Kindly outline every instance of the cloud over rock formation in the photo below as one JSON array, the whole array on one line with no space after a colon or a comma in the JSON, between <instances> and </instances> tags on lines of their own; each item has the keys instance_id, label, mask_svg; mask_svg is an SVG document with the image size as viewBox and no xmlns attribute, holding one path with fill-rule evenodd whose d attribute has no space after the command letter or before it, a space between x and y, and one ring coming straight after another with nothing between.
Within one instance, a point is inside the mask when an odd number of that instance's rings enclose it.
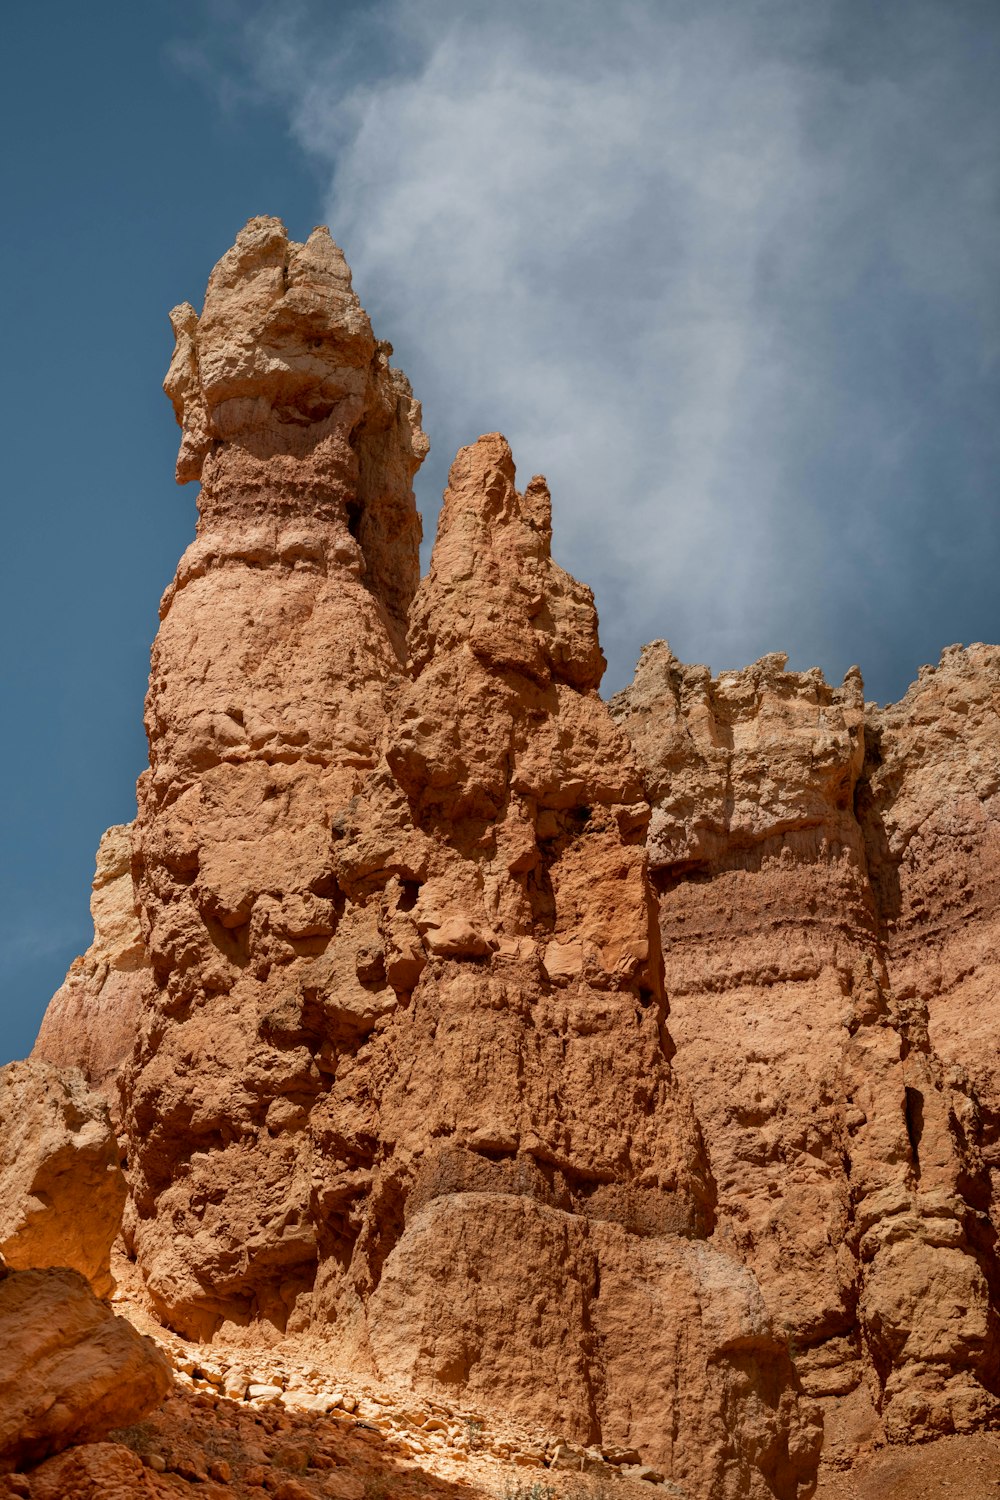
<instances>
[{"instance_id":1,"label":"cloud over rock formation","mask_svg":"<svg viewBox=\"0 0 1000 1500\"><path fill-rule=\"evenodd\" d=\"M997 1409L996 1068L981 1055L996 929L997 658L983 647L952 656L896 710L867 711L856 671L838 690L774 657L720 678L676 662L663 642L646 649L633 685L608 707L597 694L604 666L591 593L552 562L550 495L539 477L519 491L507 442L492 433L460 451L452 469L428 576L420 582L413 476L426 451L418 404L361 310L343 257L324 229L295 245L276 219L253 219L212 273L201 315L186 304L171 314L177 343L166 385L183 432L177 478L201 480L198 530L162 603L145 716L151 754L131 829L115 831L95 895L95 944L54 1001L37 1046L40 1055L84 1061L94 1082L116 1091L130 1168L125 1237L157 1316L191 1338L324 1339L355 1367L440 1395L461 1393L582 1440L634 1447L692 1494L723 1500L794 1497L814 1479L821 1445L845 1463L868 1440L966 1430L992 1421Z\"/></svg>"}]
</instances>

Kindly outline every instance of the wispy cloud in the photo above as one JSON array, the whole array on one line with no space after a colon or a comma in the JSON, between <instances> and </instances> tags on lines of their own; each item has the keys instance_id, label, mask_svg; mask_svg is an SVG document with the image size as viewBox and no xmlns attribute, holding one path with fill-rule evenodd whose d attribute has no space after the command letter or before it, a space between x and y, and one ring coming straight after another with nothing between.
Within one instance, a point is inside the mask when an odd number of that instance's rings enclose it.
<instances>
[{"instance_id":1,"label":"wispy cloud","mask_svg":"<svg viewBox=\"0 0 1000 1500\"><path fill-rule=\"evenodd\" d=\"M951 567L956 513L978 552L997 544L963 428L973 382L995 380L1000 329L995 260L1000 224L993 71L1000 18L980 4L917 2L900 8L789 0L523 3L385 0L374 6L256 7L239 31L243 76L285 104L294 138L328 173L324 213L348 254L362 298L422 397L434 450L420 493L431 519L454 448L497 426L511 439L522 476L541 468L553 484L559 558L596 587L613 687L626 678L643 639L666 632L679 652L724 667L780 646L839 672L857 655L887 676L911 673L901 634L936 544Z\"/></svg>"}]
</instances>

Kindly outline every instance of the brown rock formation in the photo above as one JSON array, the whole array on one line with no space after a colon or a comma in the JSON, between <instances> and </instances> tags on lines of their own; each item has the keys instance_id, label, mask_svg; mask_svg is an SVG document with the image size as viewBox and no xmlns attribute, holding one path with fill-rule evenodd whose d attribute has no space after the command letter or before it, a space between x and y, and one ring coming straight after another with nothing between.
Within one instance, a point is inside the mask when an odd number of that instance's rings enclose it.
<instances>
[{"instance_id":1,"label":"brown rock formation","mask_svg":"<svg viewBox=\"0 0 1000 1500\"><path fill-rule=\"evenodd\" d=\"M82 1273L101 1297L111 1291L110 1248L120 1229L126 1186L106 1104L88 1088L80 1070L61 1070L41 1060L31 1059L0 1068L0 1253L15 1270L53 1265L69 1267Z\"/></svg>"},{"instance_id":2,"label":"brown rock formation","mask_svg":"<svg viewBox=\"0 0 1000 1500\"><path fill-rule=\"evenodd\" d=\"M50 1459L33 1471L26 1492L32 1500L154 1500L171 1492L165 1484L158 1483L155 1475L144 1468L141 1459L127 1448L112 1442L94 1442L67 1450ZM177 1495L176 1484L169 1488Z\"/></svg>"},{"instance_id":3,"label":"brown rock formation","mask_svg":"<svg viewBox=\"0 0 1000 1500\"><path fill-rule=\"evenodd\" d=\"M113 1112L118 1112L117 1074L122 1061L132 1050L144 986L148 979L149 961L139 924L131 867L131 825L109 827L99 844L90 905L95 939L86 953L73 962L65 981L48 1006L32 1055L64 1068L82 1068L94 1089L106 1094Z\"/></svg>"},{"instance_id":4,"label":"brown rock formation","mask_svg":"<svg viewBox=\"0 0 1000 1500\"><path fill-rule=\"evenodd\" d=\"M797 1403L789 1358L745 1269L697 1239L711 1231L715 1195L689 1102L672 1072L657 928L643 840L649 812L634 759L596 692L603 666L591 593L551 563L549 497L542 479L517 492L509 447L495 434L462 451L453 468L429 576L416 590L419 525L409 481L426 448L409 388L374 339L340 254L324 230L294 246L276 220L253 220L213 273L200 319L187 307L172 315L179 344L166 382L184 431L178 478L202 477L198 533L164 599L146 712L151 754L132 840L136 906L148 957L135 1050L120 1072L132 1188L125 1233L159 1316L188 1335L312 1331L355 1361L428 1390L489 1389L497 1408L555 1422L580 1441L610 1433L718 1496L791 1495L814 1466L819 1431ZM649 1370L656 1369L655 1417L650 1417Z\"/></svg>"},{"instance_id":5,"label":"brown rock formation","mask_svg":"<svg viewBox=\"0 0 1000 1500\"><path fill-rule=\"evenodd\" d=\"M787 673L783 656L713 680L706 669L681 666L661 641L645 649L633 685L614 701L613 712L641 758L653 807L649 848L659 899L676 1069L694 1096L718 1191L716 1242L728 1246L756 1271L770 1309L791 1334L798 1371L810 1393L846 1398L828 1420L828 1446L852 1447L881 1428L898 1441L980 1426L997 1412L997 1264L985 1222L981 1100L960 1069L946 1067L930 1041L928 977L936 967L926 928L952 944L952 988L968 974L968 1009L983 1034L996 908L996 876L983 859L976 893L991 915L971 943L978 960L961 967L962 919L970 911L968 848L955 860L955 840L988 849L998 761L996 653L953 659L931 700L923 684L895 709L872 713L866 739L860 679L855 670L834 690L816 673ZM959 757L941 706L951 692L979 728ZM928 824L937 830L935 860L950 856L950 892L939 868L918 857ZM977 1071L987 1098L993 1047ZM940 788L951 784L955 797L940 807Z\"/></svg>"},{"instance_id":6,"label":"brown rock formation","mask_svg":"<svg viewBox=\"0 0 1000 1500\"><path fill-rule=\"evenodd\" d=\"M946 649L937 668L925 668L902 702L869 715L870 804L875 815L869 858L877 888L895 989L927 1012L930 1042L974 1116L966 1125L982 1150L991 1177L990 1206L994 1231L1000 1230L1000 1014L996 1002L996 960L1000 938L1000 647L979 645Z\"/></svg>"},{"instance_id":7,"label":"brown rock formation","mask_svg":"<svg viewBox=\"0 0 1000 1500\"><path fill-rule=\"evenodd\" d=\"M83 1278L73 1270L5 1271L0 1265L0 1472L35 1462L78 1442L96 1442L110 1430L142 1419L161 1401L172 1383L168 1364L153 1344L96 1299Z\"/></svg>"},{"instance_id":8,"label":"brown rock formation","mask_svg":"<svg viewBox=\"0 0 1000 1500\"><path fill-rule=\"evenodd\" d=\"M191 1339L321 1341L346 1363L447 1400L461 1392L574 1440L630 1447L705 1500L794 1497L815 1473L825 1403L827 1456L846 1464L868 1443L976 1430L998 1416L996 1199L1000 1105L991 986L997 935L998 651L950 652L895 709L866 709L856 670L836 689L774 657L715 679L654 643L610 711L597 694L604 665L591 593L552 563L549 494L541 478L517 491L510 448L495 433L460 451L452 470L428 577L419 583L413 475L426 450L418 406L353 294L346 263L324 229L297 246L276 219L253 219L214 271L200 318L187 304L172 314L178 344L166 384L183 431L177 478L202 480L198 532L163 600L145 717L151 752L134 826L107 836L94 888L95 943L54 1000L37 1049L119 1092L131 1181L125 1236L156 1315Z\"/></svg>"}]
</instances>

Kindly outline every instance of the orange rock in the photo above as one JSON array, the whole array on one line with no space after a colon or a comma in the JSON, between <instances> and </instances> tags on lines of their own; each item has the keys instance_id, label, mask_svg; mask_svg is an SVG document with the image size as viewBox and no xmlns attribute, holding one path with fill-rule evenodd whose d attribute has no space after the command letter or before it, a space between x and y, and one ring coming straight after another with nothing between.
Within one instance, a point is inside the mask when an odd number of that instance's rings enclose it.
<instances>
[{"instance_id":1,"label":"orange rock","mask_svg":"<svg viewBox=\"0 0 1000 1500\"><path fill-rule=\"evenodd\" d=\"M107 1295L114 1287L110 1272L110 1248L119 1230L127 1190L105 1102L87 1087L81 1073L33 1058L0 1068L0 1253L14 1269L53 1266L68 1266L87 1276L97 1295Z\"/></svg>"},{"instance_id":2,"label":"orange rock","mask_svg":"<svg viewBox=\"0 0 1000 1500\"><path fill-rule=\"evenodd\" d=\"M31 1474L30 1500L141 1500L162 1496L169 1493L143 1465L140 1459L127 1448L112 1442L96 1442L64 1452L37 1467Z\"/></svg>"},{"instance_id":3,"label":"orange rock","mask_svg":"<svg viewBox=\"0 0 1000 1500\"><path fill-rule=\"evenodd\" d=\"M64 1068L81 1068L89 1084L104 1095L117 1122L119 1102L117 1076L134 1043L144 990L149 981L149 961L139 924L131 867L131 825L108 828L98 848L91 900L94 940L87 953L75 960L64 982L47 1009L32 1055Z\"/></svg>"},{"instance_id":4,"label":"orange rock","mask_svg":"<svg viewBox=\"0 0 1000 1500\"><path fill-rule=\"evenodd\" d=\"M324 1341L355 1369L556 1426L576 1444L603 1442L710 1500L792 1499L815 1478L824 1411L828 1454L847 1464L865 1444L983 1427L997 1415L997 1038L990 995L997 935L998 659L994 647L949 653L894 709L866 709L856 668L838 689L774 656L721 677L679 663L661 641L645 650L634 684L607 706L597 694L604 665L591 593L552 562L550 496L540 477L518 492L508 443L488 433L454 461L427 578L420 582L413 476L426 450L418 406L357 301L343 256L323 229L301 246L265 217L250 221L211 275L203 310L175 308L176 351L165 383L183 431L177 478L201 480L198 531L163 599L145 714L151 753L134 825L102 844L94 898L95 942L53 1002L37 1047L119 1094L131 1182L124 1232L155 1313L186 1337Z\"/></svg>"},{"instance_id":5,"label":"orange rock","mask_svg":"<svg viewBox=\"0 0 1000 1500\"><path fill-rule=\"evenodd\" d=\"M978 1100L930 1043L927 977L935 968L934 952L899 922L902 847L920 850L919 821L937 814L942 783L966 799L961 814L946 804L943 826L987 832L996 775L997 654L940 669L946 682L931 693L932 673L897 708L866 715L855 669L836 690L817 673L787 673L783 656L713 679L705 668L681 666L661 641L645 649L634 682L611 706L643 763L653 802L649 842L659 902L677 1072L692 1091L719 1195L715 1242L736 1252L756 1272L772 1313L789 1332L805 1389L818 1396L874 1402L884 1431L897 1441L973 1427L993 1419L997 1379L996 1260L980 1228L986 1190L978 1144ZM966 753L980 775L978 802L951 733L929 729L948 690L969 705L979 732ZM996 919L996 880L983 882L993 923L977 931L979 996L969 1010L981 1018ZM926 883L918 920L938 927Z\"/></svg>"},{"instance_id":6,"label":"orange rock","mask_svg":"<svg viewBox=\"0 0 1000 1500\"><path fill-rule=\"evenodd\" d=\"M171 1385L170 1368L155 1346L95 1298L81 1274L70 1270L0 1271L0 1471L35 1462L75 1443L97 1441L112 1429L140 1420L157 1406Z\"/></svg>"},{"instance_id":7,"label":"orange rock","mask_svg":"<svg viewBox=\"0 0 1000 1500\"><path fill-rule=\"evenodd\" d=\"M525 1196L465 1192L438 1198L415 1218L387 1263L369 1311L372 1346L379 1368L408 1376L415 1387L442 1396L460 1387L472 1398L585 1443L596 1441L639 1450L697 1496L793 1496L815 1468L823 1431L814 1409L796 1399L794 1376L784 1341L776 1336L753 1274L708 1245L669 1235L635 1236L618 1224L547 1208ZM723 1433L718 1413L730 1413Z\"/></svg>"}]
</instances>

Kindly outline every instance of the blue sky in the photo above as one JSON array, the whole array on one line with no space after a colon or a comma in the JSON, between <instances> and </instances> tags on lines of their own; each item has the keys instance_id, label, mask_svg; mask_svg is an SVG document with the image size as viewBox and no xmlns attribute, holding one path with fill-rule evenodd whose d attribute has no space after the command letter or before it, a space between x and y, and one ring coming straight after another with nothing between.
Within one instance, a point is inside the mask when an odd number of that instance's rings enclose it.
<instances>
[{"instance_id":1,"label":"blue sky","mask_svg":"<svg viewBox=\"0 0 1000 1500\"><path fill-rule=\"evenodd\" d=\"M461 442L498 427L511 439L522 477L543 470L553 484L557 557L596 588L612 691L625 683L644 640L665 635L682 658L730 668L777 648L835 678L858 661L872 698L898 698L921 665L953 641L998 640L1000 259L1000 11L991 0L917 0L891 7L854 0L542 0L268 4L199 0L85 7L63 1L14 11L5 19L3 163L7 540L3 562L4 852L0 898L0 1061L27 1052L48 997L89 937L88 898L94 850L105 825L130 819L145 749L140 717L157 602L193 529L195 493L172 484L177 429L159 386L171 351L167 309L184 298L199 302L210 267L252 213L279 213L297 237L324 221L347 251L363 301L423 400L432 450L418 489L429 534L449 462Z\"/></svg>"}]
</instances>

